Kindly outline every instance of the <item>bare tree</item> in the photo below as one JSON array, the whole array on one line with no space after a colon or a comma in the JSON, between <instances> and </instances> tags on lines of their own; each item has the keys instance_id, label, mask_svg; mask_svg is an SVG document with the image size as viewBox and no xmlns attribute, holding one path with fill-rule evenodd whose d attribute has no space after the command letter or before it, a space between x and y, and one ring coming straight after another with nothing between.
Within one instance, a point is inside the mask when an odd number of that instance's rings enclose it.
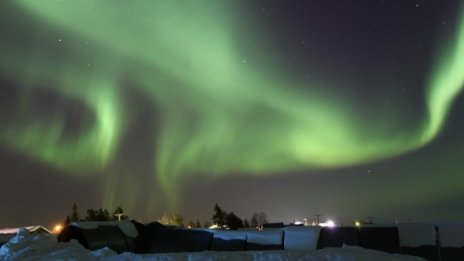
<instances>
[{"instance_id":1,"label":"bare tree","mask_svg":"<svg viewBox=\"0 0 464 261\"><path fill-rule=\"evenodd\" d=\"M161 218L158 219L158 223L159 222L165 225L170 225L182 227L184 226L183 223L183 217L179 214L171 214L166 212L166 213L163 214Z\"/></svg>"},{"instance_id":2,"label":"bare tree","mask_svg":"<svg viewBox=\"0 0 464 261\"><path fill-rule=\"evenodd\" d=\"M252 227L256 227L261 226L264 224L268 223L268 221L266 213L262 212L257 212L253 213L253 214L250 221L250 226Z\"/></svg>"}]
</instances>

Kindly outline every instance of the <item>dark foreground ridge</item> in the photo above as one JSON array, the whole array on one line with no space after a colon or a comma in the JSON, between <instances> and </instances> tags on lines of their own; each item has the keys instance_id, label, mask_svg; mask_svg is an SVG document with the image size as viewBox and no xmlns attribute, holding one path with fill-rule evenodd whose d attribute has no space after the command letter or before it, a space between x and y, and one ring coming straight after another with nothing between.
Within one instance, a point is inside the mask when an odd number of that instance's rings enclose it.
<instances>
[{"instance_id":1,"label":"dark foreground ridge","mask_svg":"<svg viewBox=\"0 0 464 261\"><path fill-rule=\"evenodd\" d=\"M75 239L81 244L90 250L96 250L104 247L108 247L119 253L127 251L142 254L211 251L281 250L314 250L329 247L339 247L346 246L361 247L386 252L418 256L430 260L464 260L464 243L459 245L455 242L457 230L453 229L453 225L414 224L413 223L383 226L341 227L291 226L276 228L228 230L194 229L168 227L156 222L145 225L135 221L123 221L119 222L78 222L69 224L58 236L58 241L65 242Z\"/></svg>"}]
</instances>

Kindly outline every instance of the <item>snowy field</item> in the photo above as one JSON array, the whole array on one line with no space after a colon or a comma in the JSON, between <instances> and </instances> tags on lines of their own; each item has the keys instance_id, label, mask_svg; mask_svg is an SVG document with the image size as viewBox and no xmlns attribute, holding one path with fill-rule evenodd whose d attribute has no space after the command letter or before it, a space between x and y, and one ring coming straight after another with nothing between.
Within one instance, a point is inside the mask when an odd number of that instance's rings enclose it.
<instances>
[{"instance_id":1,"label":"snowy field","mask_svg":"<svg viewBox=\"0 0 464 261\"><path fill-rule=\"evenodd\" d=\"M370 250L357 247L329 248L313 251L290 250L264 251L252 251L218 252L213 251L188 253L153 254L139 255L127 252L119 254L108 248L92 251L87 250L76 241L72 241L68 243L58 243L56 237L50 234L30 234L26 229L20 229L16 236L0 248L0 260L115 260L119 261L126 260L192 260L298 260L325 260L330 261L359 260L399 260L424 260L417 257L393 254Z\"/></svg>"}]
</instances>

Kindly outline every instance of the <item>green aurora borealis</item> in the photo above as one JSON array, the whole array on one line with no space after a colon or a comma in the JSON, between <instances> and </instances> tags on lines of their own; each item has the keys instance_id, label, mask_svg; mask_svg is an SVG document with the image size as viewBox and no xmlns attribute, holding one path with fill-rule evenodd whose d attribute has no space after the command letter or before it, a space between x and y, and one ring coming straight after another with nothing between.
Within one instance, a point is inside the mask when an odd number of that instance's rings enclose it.
<instances>
[{"instance_id":1,"label":"green aurora borealis","mask_svg":"<svg viewBox=\"0 0 464 261\"><path fill-rule=\"evenodd\" d=\"M122 144L142 111L148 116L141 127L152 132L152 139L140 142L137 146L148 147L151 169L132 170L146 173L144 181L135 181L129 172L113 179L108 173L103 202L109 206L121 202L115 191L126 190L125 207L138 199L137 182L159 184L173 207L181 194L180 185L185 179L228 176L237 174L261 176L278 175L287 171L314 170L341 168L366 164L399 156L426 146L441 133L452 105L464 86L464 15L462 11L454 34L446 35L446 39L432 44L434 52L427 67L429 71L418 81L426 83L419 108L420 113L402 113L412 106L388 90L374 97L367 113L354 92L344 86L352 84L334 80L320 83L315 74L309 74L309 82L296 78L291 70L283 65L272 44L250 36L246 31L265 26L257 21L253 23L240 17L242 2L228 1L178 1L54 1L19 0L1 4L29 17L19 19L13 14L1 17L1 22L10 21L17 28L0 42L0 78L15 85L15 100L10 112L1 114L0 145L25 157L42 162L67 174L87 176L114 171L114 166L121 158ZM55 97L52 103L37 101L40 95ZM152 106L140 108L139 99ZM380 85L389 84L391 80L379 79ZM318 60L306 62L317 67ZM148 206L155 198L147 198Z\"/></svg>"}]
</instances>

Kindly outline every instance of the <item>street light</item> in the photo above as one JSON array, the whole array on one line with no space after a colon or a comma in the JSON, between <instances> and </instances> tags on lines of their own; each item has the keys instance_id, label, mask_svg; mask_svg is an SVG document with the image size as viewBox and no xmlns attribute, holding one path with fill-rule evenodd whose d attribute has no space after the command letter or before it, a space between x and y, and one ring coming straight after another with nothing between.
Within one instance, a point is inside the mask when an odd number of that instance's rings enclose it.
<instances>
[{"instance_id":1,"label":"street light","mask_svg":"<svg viewBox=\"0 0 464 261\"><path fill-rule=\"evenodd\" d=\"M62 224L56 224L53 228L53 233L58 234L64 229L62 228L64 228Z\"/></svg>"}]
</instances>

